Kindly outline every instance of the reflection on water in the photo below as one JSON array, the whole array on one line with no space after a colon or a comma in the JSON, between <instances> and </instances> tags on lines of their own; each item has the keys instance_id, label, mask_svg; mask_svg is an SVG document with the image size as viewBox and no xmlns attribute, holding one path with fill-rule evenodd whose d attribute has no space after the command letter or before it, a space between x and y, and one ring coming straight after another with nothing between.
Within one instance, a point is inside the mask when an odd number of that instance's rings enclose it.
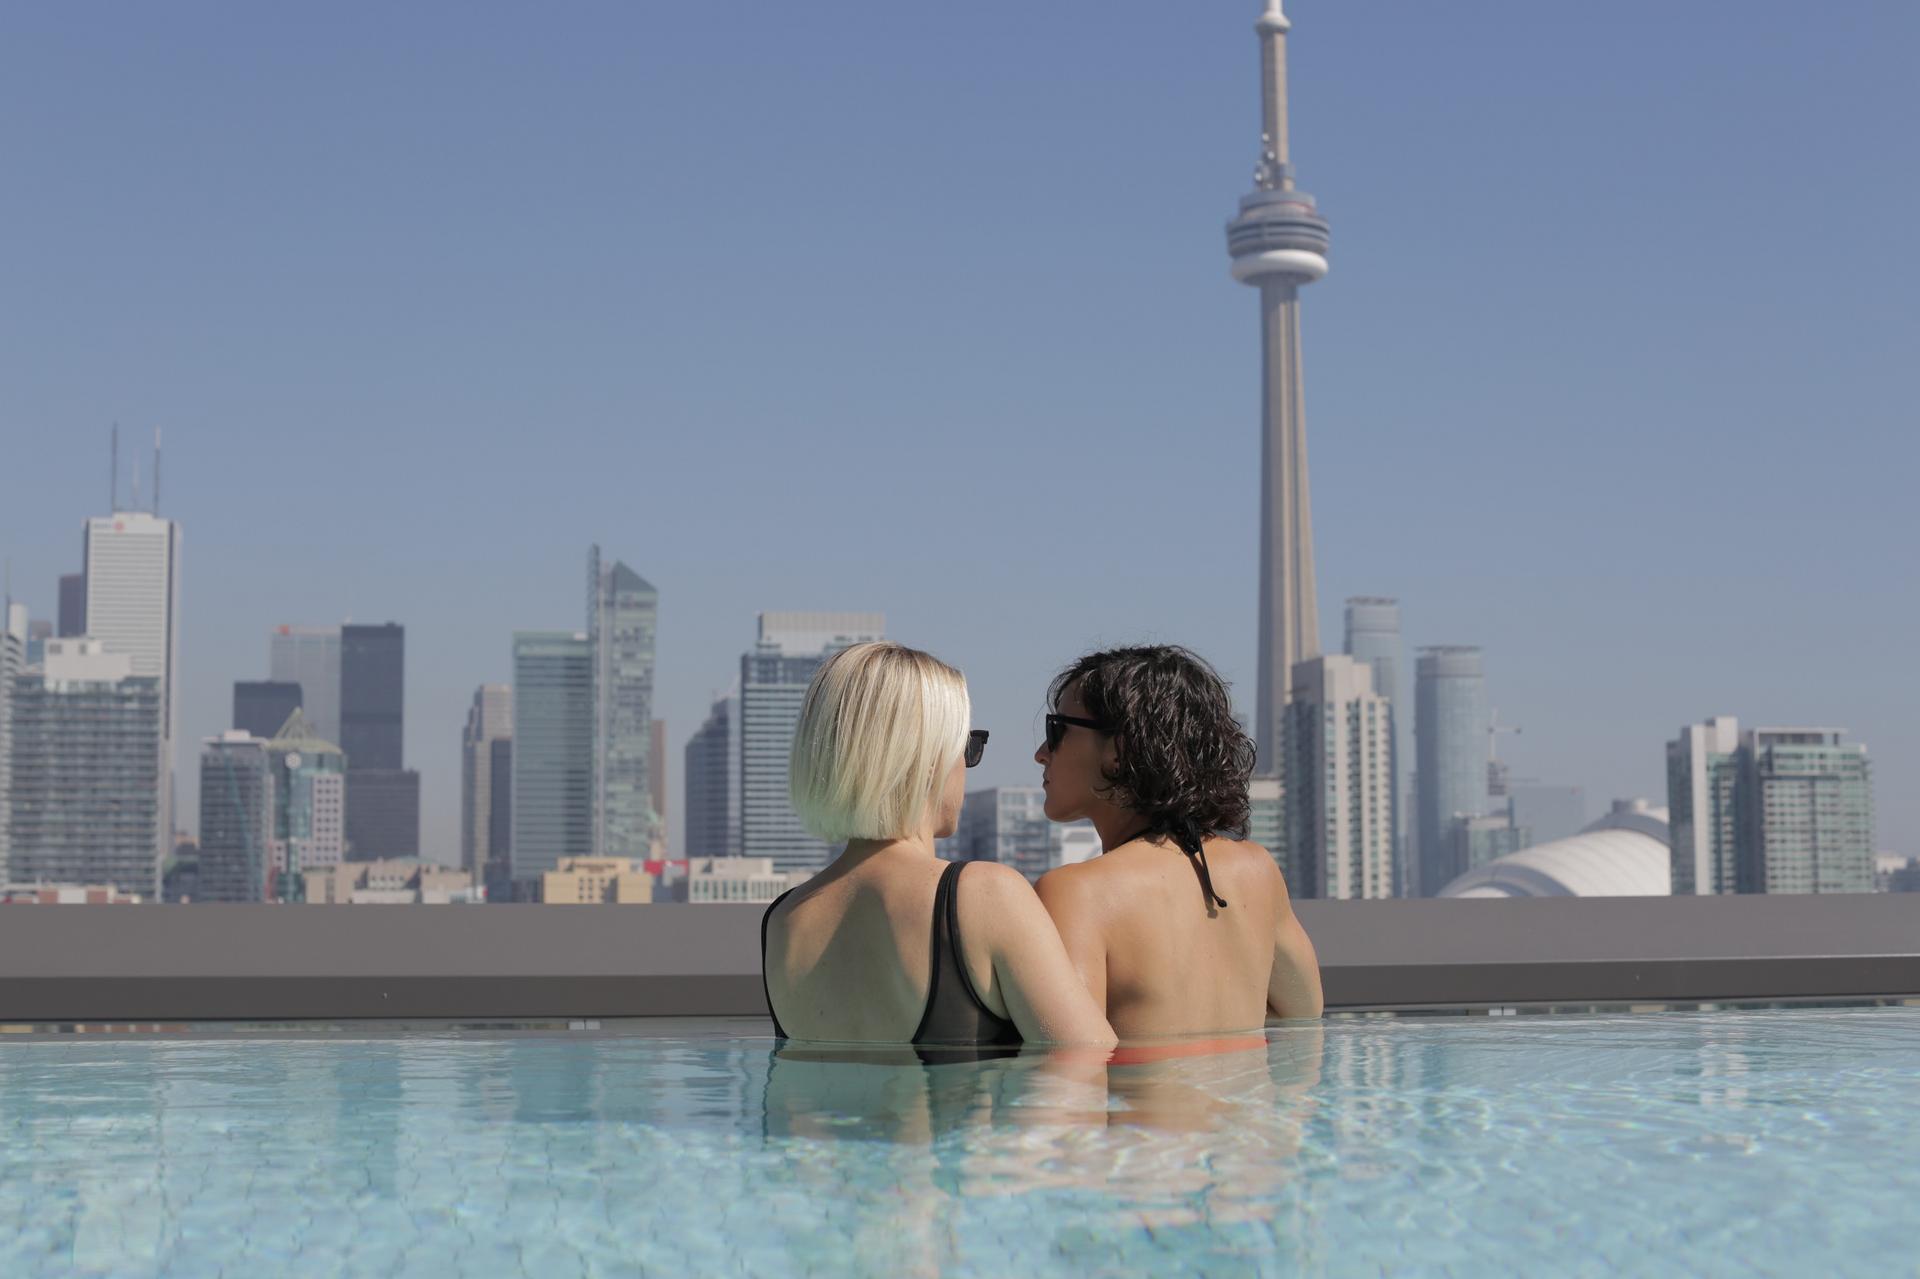
<instances>
[{"instance_id":1,"label":"reflection on water","mask_svg":"<svg viewBox=\"0 0 1920 1279\"><path fill-rule=\"evenodd\" d=\"M1757 1266L1822 1274L1911 1272L1910 1208L1920 1190L1920 1136L1903 1117L1920 1085L1920 1009L1868 1009L1573 1017L1338 1020L1279 1026L1239 1042L1141 1045L1115 1055L1028 1051L977 1059L789 1044L737 1034L0 1042L0 1275L336 1272L442 1274L727 1273L980 1274L1180 1272L1362 1274L1456 1271L1739 1273Z\"/></svg>"}]
</instances>

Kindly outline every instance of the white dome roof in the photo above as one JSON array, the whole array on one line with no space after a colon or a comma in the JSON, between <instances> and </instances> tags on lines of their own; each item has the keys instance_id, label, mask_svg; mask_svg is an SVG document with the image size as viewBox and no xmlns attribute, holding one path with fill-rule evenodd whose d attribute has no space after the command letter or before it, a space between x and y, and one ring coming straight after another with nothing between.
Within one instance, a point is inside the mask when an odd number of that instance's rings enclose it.
<instances>
[{"instance_id":1,"label":"white dome roof","mask_svg":"<svg viewBox=\"0 0 1920 1279\"><path fill-rule=\"evenodd\" d=\"M1621 804L1578 835L1528 848L1474 868L1447 884L1438 896L1453 898L1580 896L1584 897L1667 896L1671 894L1670 840L1666 810L1639 803Z\"/></svg>"}]
</instances>

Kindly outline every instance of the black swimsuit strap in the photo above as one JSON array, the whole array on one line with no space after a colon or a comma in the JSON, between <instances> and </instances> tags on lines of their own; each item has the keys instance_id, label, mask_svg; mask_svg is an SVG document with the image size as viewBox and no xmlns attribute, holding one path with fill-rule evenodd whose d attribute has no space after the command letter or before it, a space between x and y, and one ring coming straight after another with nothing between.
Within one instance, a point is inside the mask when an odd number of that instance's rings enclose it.
<instances>
[{"instance_id":1,"label":"black swimsuit strap","mask_svg":"<svg viewBox=\"0 0 1920 1279\"><path fill-rule=\"evenodd\" d=\"M1189 859L1196 869L1205 895L1210 905L1225 908L1228 904L1214 889L1205 853L1204 841L1197 832L1190 829L1183 831L1163 831ZM1116 847L1155 832L1155 826L1147 826L1121 840Z\"/></svg>"}]
</instances>

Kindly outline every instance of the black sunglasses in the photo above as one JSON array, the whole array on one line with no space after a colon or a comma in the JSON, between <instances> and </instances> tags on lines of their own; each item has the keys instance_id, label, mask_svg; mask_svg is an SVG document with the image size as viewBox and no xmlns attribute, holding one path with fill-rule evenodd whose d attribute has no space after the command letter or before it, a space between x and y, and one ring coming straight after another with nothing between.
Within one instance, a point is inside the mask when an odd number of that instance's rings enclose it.
<instances>
[{"instance_id":1,"label":"black sunglasses","mask_svg":"<svg viewBox=\"0 0 1920 1279\"><path fill-rule=\"evenodd\" d=\"M974 729L969 731L965 746L964 761L967 768L974 768L981 762L989 736L988 730Z\"/></svg>"},{"instance_id":2,"label":"black sunglasses","mask_svg":"<svg viewBox=\"0 0 1920 1279\"><path fill-rule=\"evenodd\" d=\"M1048 713L1045 718L1045 735L1046 747L1049 752L1056 751L1064 737L1069 726L1080 726L1104 733L1111 732L1104 724L1091 719L1054 713Z\"/></svg>"}]
</instances>

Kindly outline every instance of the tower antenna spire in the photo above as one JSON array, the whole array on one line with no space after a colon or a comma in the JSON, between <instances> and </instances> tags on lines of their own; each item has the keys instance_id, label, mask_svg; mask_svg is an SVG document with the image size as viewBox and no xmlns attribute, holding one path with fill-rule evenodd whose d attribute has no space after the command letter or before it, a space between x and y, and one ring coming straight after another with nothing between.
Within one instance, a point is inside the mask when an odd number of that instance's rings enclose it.
<instances>
[{"instance_id":1,"label":"tower antenna spire","mask_svg":"<svg viewBox=\"0 0 1920 1279\"><path fill-rule=\"evenodd\" d=\"M161 455L161 428L156 427L154 434L153 489L151 513L157 517L160 513Z\"/></svg>"},{"instance_id":2,"label":"tower antenna spire","mask_svg":"<svg viewBox=\"0 0 1920 1279\"><path fill-rule=\"evenodd\" d=\"M1243 197L1227 232L1233 278L1259 289L1262 321L1262 415L1259 652L1255 731L1259 771L1285 779L1284 727L1294 665L1321 655L1302 387L1299 289L1326 275L1329 228L1311 196L1296 189L1290 160L1287 105L1286 42L1290 26L1280 0L1266 0L1254 26L1260 49L1262 138L1253 191Z\"/></svg>"},{"instance_id":3,"label":"tower antenna spire","mask_svg":"<svg viewBox=\"0 0 1920 1279\"><path fill-rule=\"evenodd\" d=\"M109 515L118 511L118 471L119 431L117 420L112 426L110 453L110 496Z\"/></svg>"}]
</instances>

